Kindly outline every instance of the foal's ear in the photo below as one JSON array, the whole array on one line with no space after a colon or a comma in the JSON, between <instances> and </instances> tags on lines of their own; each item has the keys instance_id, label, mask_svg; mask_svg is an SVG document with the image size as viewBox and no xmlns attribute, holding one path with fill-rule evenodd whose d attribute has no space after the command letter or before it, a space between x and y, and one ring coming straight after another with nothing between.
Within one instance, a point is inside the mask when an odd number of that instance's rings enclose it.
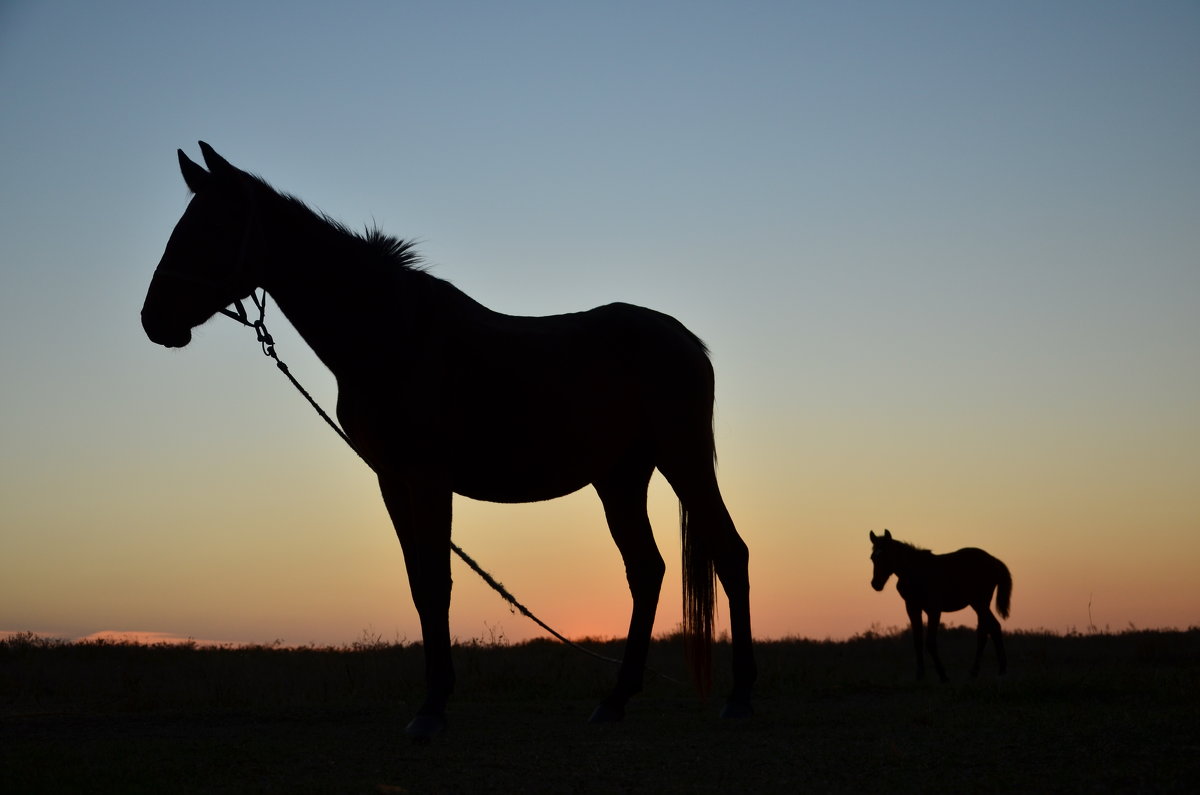
<instances>
[{"instance_id":1,"label":"foal's ear","mask_svg":"<svg viewBox=\"0 0 1200 795\"><path fill-rule=\"evenodd\" d=\"M178 156L181 172L186 184L192 193L199 193L210 183L211 175L200 166L189 159L182 149L178 149Z\"/></svg>"}]
</instances>

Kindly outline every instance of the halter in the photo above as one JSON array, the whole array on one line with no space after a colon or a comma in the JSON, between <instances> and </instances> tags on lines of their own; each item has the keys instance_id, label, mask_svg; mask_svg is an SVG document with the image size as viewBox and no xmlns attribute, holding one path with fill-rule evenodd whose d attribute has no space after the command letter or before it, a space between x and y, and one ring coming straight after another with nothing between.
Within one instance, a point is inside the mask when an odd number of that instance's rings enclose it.
<instances>
[{"instance_id":1,"label":"halter","mask_svg":"<svg viewBox=\"0 0 1200 795\"><path fill-rule=\"evenodd\" d=\"M256 290L251 292L249 297L258 311L258 318L254 321L250 321L242 299L236 299L233 304L234 309L222 308L217 310L222 314L233 319L243 325L254 329L264 354L275 359L280 367L286 372L286 366L278 358L274 349L274 342L265 325L266 292L263 288L261 298Z\"/></svg>"},{"instance_id":2,"label":"halter","mask_svg":"<svg viewBox=\"0 0 1200 795\"><path fill-rule=\"evenodd\" d=\"M178 280L202 285L216 289L222 289L250 271L250 256L249 247L258 213L252 190L246 189L249 211L239 248L236 263L230 274L222 279L203 277L159 266L157 272ZM263 287L261 299L256 292L259 288L254 287L249 296L260 313L257 321L251 322L245 309L242 299L235 299L232 305L234 309L222 307L217 311L257 331L259 343L263 345L264 354L273 355L268 353L268 347L274 345L262 322L265 313L266 291Z\"/></svg>"},{"instance_id":3,"label":"halter","mask_svg":"<svg viewBox=\"0 0 1200 795\"><path fill-rule=\"evenodd\" d=\"M254 287L249 296L259 311L259 320L250 323L242 299L235 299L233 305L236 311L223 307L217 311L255 329L258 335L258 340L262 346L265 354L269 345L273 347L273 343L263 324L265 312L266 290L262 287L262 295L260 299ZM256 206L251 193L250 212L239 250L238 261L229 279L231 281L244 273L249 272L249 242L256 218Z\"/></svg>"}]
</instances>

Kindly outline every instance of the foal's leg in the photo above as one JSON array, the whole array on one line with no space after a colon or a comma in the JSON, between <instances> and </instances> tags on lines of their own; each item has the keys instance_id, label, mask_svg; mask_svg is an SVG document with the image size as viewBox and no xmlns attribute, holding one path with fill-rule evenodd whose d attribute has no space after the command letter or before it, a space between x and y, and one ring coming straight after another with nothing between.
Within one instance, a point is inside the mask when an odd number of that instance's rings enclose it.
<instances>
[{"instance_id":1,"label":"foal's leg","mask_svg":"<svg viewBox=\"0 0 1200 795\"><path fill-rule=\"evenodd\" d=\"M972 678L977 677L981 666L981 660L991 629L988 618L991 618L990 609L986 606L972 605L977 615L977 648L970 674Z\"/></svg>"},{"instance_id":2,"label":"foal's leg","mask_svg":"<svg viewBox=\"0 0 1200 795\"><path fill-rule=\"evenodd\" d=\"M450 560L450 538L452 494L449 490L420 488L381 475L379 479L382 494L402 547L412 596L421 624L426 670L426 698L405 732L416 741L427 740L445 727L445 708L456 681L450 654L449 611L451 587Z\"/></svg>"},{"instance_id":3,"label":"foal's leg","mask_svg":"<svg viewBox=\"0 0 1200 795\"><path fill-rule=\"evenodd\" d=\"M594 484L603 505L610 532L622 556L633 604L624 653L615 688L594 711L590 719L594 723L620 720L624 715L626 701L642 689L644 672L665 566L656 544L646 510L647 487L653 468L649 465L641 465L617 472Z\"/></svg>"},{"instance_id":4,"label":"foal's leg","mask_svg":"<svg viewBox=\"0 0 1200 795\"><path fill-rule=\"evenodd\" d=\"M931 610L927 611L928 617L928 630L926 640L927 647L940 680L943 683L948 682L949 679L945 672L938 653L937 644L936 639L940 621L940 611Z\"/></svg>"},{"instance_id":5,"label":"foal's leg","mask_svg":"<svg viewBox=\"0 0 1200 795\"><path fill-rule=\"evenodd\" d=\"M1006 654L1003 640L1001 624L989 610L988 615L992 618L993 628L992 634L998 662L998 673L1002 676L1006 674L1007 667Z\"/></svg>"},{"instance_id":6,"label":"foal's leg","mask_svg":"<svg viewBox=\"0 0 1200 795\"><path fill-rule=\"evenodd\" d=\"M915 602L906 602L906 611L909 618L916 657L917 669L916 677L919 681L924 678L925 672L923 634L923 616L921 608Z\"/></svg>"},{"instance_id":7,"label":"foal's leg","mask_svg":"<svg viewBox=\"0 0 1200 795\"><path fill-rule=\"evenodd\" d=\"M977 639L977 650L974 663L971 672L972 677L977 676L981 667L981 660L988 637L991 636L996 650L999 672L1002 675L1006 673L1006 656L1002 636L1000 622L990 610L990 593L989 602L975 608L978 616Z\"/></svg>"}]
</instances>

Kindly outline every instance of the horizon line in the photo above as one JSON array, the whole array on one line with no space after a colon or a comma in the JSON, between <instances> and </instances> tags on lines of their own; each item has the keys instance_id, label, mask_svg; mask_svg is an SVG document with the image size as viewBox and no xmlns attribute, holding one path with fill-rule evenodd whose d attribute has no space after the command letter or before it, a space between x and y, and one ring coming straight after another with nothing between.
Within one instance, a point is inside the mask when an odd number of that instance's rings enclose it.
<instances>
[{"instance_id":1,"label":"horizon line","mask_svg":"<svg viewBox=\"0 0 1200 795\"><path fill-rule=\"evenodd\" d=\"M399 638L389 641L378 635L365 634L358 639L338 644L310 641L305 643L289 642L279 638L264 642L205 639L158 631L122 630L102 630L72 638L55 633L25 630L0 630L0 643L23 639L66 645L85 644L104 644L137 646L150 648L164 646L187 646L216 649L343 650L353 651L422 645L422 641ZM1181 633L1200 632L1200 623L1187 626L1140 627L1131 625L1115 630L1108 626L1071 627L1065 630L1042 628L1006 630L1006 634L1041 635L1068 637L1112 636L1127 634L1165 632ZM824 637L820 638L795 634L776 637L754 637L755 643L839 643L901 636L910 631L910 626L898 624L886 627L874 625L862 631L843 638ZM550 636L538 636L514 641L502 636L490 638L475 637L464 640L455 639L454 646L515 647L542 642L557 643L562 642ZM624 642L625 637L584 635L570 640L579 643L607 644ZM673 642L681 637L681 630L653 635L654 642ZM976 631L964 625L947 627L946 631ZM714 638L714 643L730 643L728 632Z\"/></svg>"}]
</instances>

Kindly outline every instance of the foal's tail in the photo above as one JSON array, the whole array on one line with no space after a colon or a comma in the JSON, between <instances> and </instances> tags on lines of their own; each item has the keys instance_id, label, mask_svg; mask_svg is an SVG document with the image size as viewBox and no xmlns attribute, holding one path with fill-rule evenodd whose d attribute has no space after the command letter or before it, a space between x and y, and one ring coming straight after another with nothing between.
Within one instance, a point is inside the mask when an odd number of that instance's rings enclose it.
<instances>
[{"instance_id":1,"label":"foal's tail","mask_svg":"<svg viewBox=\"0 0 1200 795\"><path fill-rule=\"evenodd\" d=\"M997 559L996 561L998 568L997 578L998 580L997 584L996 607L1001 617L1007 619L1009 615L1012 587L1012 580L1010 572L1006 565Z\"/></svg>"},{"instance_id":2,"label":"foal's tail","mask_svg":"<svg viewBox=\"0 0 1200 795\"><path fill-rule=\"evenodd\" d=\"M683 632L685 653L696 687L702 695L707 696L712 688L712 650L715 596L715 571L708 540L702 536L700 529L691 527L688 511L680 501L683 601Z\"/></svg>"}]
</instances>

